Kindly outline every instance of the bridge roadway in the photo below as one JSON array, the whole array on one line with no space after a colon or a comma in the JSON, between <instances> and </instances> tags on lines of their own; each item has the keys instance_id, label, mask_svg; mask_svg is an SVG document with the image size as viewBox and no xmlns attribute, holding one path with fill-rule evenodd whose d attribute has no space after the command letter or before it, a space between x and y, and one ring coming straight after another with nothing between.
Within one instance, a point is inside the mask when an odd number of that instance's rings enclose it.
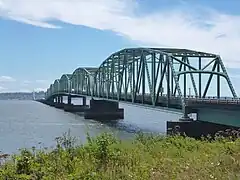
<instances>
[{"instance_id":1,"label":"bridge roadway","mask_svg":"<svg viewBox=\"0 0 240 180\"><path fill-rule=\"evenodd\" d=\"M210 122L214 123L227 125L236 127L240 127L240 119L237 117L240 117L240 98L232 98L224 97L220 98L212 97L201 98L197 98L193 96L189 96L185 98L186 106L186 114L197 113L197 120ZM182 104L181 97L172 96L169 100L166 94L164 94L158 98L158 100L154 107L152 104L152 99L150 94L145 94L144 97L139 93L134 100L131 94L128 94L125 98L123 94L118 97L117 94L109 95L105 94L105 96L94 96L92 97L103 99L107 99L111 101L129 102L135 104L149 105L155 108L160 107L164 107L169 108L170 111L182 112ZM70 92L64 91L66 92L60 92L56 93L51 97L62 96L67 96L71 95L72 98L79 98L86 97L91 95L86 92L79 93L75 91Z\"/></svg>"}]
</instances>

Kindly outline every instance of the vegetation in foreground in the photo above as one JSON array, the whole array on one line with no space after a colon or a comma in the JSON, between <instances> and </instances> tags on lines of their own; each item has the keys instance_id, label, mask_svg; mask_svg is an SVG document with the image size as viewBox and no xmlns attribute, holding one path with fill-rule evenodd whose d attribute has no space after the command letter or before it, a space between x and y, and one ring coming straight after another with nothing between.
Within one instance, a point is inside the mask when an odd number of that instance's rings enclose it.
<instances>
[{"instance_id":1,"label":"vegetation in foreground","mask_svg":"<svg viewBox=\"0 0 240 180\"><path fill-rule=\"evenodd\" d=\"M214 141L205 139L201 140L195 140L191 138L179 136L164 137L160 136L148 136L140 134L133 141L116 139L113 135L104 133L96 138L90 138L88 135L88 142L83 145L75 145L74 140L70 135L66 133L62 137L58 138L56 148L50 151L43 149L38 150L34 149L29 150L25 149L21 150L19 155L13 155L9 161L0 166L0 180L28 179L37 180L43 179L48 180L63 180L68 179L72 180L85 179L97 180L114 179L132 179L141 180L154 179L158 180L183 179L200 179L204 180L211 179L240 179L240 139L233 140L226 138L217 137Z\"/></svg>"}]
</instances>

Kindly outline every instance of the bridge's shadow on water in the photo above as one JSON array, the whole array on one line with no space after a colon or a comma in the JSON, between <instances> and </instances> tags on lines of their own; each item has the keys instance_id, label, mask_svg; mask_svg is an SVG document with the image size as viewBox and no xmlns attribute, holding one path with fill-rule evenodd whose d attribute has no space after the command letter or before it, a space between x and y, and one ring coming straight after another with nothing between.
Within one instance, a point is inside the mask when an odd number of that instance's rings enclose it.
<instances>
[{"instance_id":1,"label":"bridge's shadow on water","mask_svg":"<svg viewBox=\"0 0 240 180\"><path fill-rule=\"evenodd\" d=\"M95 123L99 124L100 123L104 126L110 127L110 129L114 129L118 131L123 131L128 133L135 134L139 132L148 133L152 133L165 134L166 132L166 121L176 120L180 118L182 116L178 114L180 113L164 110L166 109L159 109L148 107L139 106L131 104L124 103L120 103L119 106L124 109L124 119L114 120L92 120L86 119L86 121L92 121L95 125ZM80 100L76 100L72 103L81 104ZM84 113L76 113L82 117L83 117ZM87 103L89 103L88 101L87 99Z\"/></svg>"},{"instance_id":2,"label":"bridge's shadow on water","mask_svg":"<svg viewBox=\"0 0 240 180\"><path fill-rule=\"evenodd\" d=\"M139 132L144 133L151 133L156 134L156 133L160 134L164 134L164 132L155 131L151 129L145 128L141 128L139 127L135 124L131 124L126 122L122 119L114 120L103 120L99 119L97 120L91 120L97 122L98 122L102 124L120 131L124 131L128 133L134 134L141 133Z\"/></svg>"}]
</instances>

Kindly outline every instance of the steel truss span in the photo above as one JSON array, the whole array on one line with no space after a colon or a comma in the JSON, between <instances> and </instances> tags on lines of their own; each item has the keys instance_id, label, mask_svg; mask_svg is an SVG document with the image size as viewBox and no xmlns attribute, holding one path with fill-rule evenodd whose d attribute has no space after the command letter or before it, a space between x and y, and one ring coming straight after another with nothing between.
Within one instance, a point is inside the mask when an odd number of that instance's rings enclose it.
<instances>
[{"instance_id":1,"label":"steel truss span","mask_svg":"<svg viewBox=\"0 0 240 180\"><path fill-rule=\"evenodd\" d=\"M73 92L79 94L125 101L130 101L134 103L139 103L150 104L155 106L179 104L181 107L185 107L187 99L205 99L208 95L210 84L215 94L215 99L221 99L221 86L224 82L231 95L233 99L238 98L222 60L220 56L214 54L189 50L183 49L153 48L127 48L111 54L98 68L78 68L71 74L66 74L52 84L47 91L46 96L48 97L60 92ZM190 94L190 88L194 93Z\"/></svg>"}]
</instances>

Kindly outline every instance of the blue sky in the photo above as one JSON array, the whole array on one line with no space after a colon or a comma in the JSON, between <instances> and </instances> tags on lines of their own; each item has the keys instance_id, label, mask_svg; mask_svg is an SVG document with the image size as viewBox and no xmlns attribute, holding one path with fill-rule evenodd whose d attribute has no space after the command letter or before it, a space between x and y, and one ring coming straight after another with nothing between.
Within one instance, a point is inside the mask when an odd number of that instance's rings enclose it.
<instances>
[{"instance_id":1,"label":"blue sky","mask_svg":"<svg viewBox=\"0 0 240 180\"><path fill-rule=\"evenodd\" d=\"M126 47L147 46L160 46L186 48L201 50L220 54L226 65L235 87L240 95L240 61L238 57L240 42L240 1L236 0L203 0L199 1L193 0L79 0L53 0L49 1L45 0L0 0L0 84L0 92L11 91L28 91L46 89L55 79L60 77L64 73L72 73L77 67L86 66L99 66L102 61L112 53Z\"/></svg>"}]
</instances>

